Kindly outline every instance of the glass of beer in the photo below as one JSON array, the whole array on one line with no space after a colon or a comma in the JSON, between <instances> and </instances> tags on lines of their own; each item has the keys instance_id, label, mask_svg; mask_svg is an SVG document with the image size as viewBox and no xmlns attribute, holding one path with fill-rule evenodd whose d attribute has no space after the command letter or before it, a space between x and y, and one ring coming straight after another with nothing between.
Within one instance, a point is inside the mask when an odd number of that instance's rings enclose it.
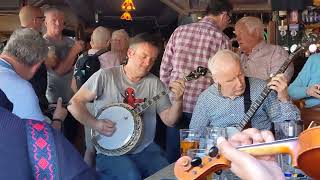
<instances>
[{"instance_id":1,"label":"glass of beer","mask_svg":"<svg viewBox=\"0 0 320 180\"><path fill-rule=\"evenodd\" d=\"M181 156L186 156L189 149L199 149L200 135L196 130L192 129L180 129L180 142Z\"/></svg>"},{"instance_id":2,"label":"glass of beer","mask_svg":"<svg viewBox=\"0 0 320 180\"><path fill-rule=\"evenodd\" d=\"M192 159L196 157L198 157L202 158L208 154L208 151L205 149L189 149L187 152L187 156L191 157Z\"/></svg>"},{"instance_id":3,"label":"glass of beer","mask_svg":"<svg viewBox=\"0 0 320 180\"><path fill-rule=\"evenodd\" d=\"M214 146L218 145L217 144L217 141L218 137L222 137L227 138L227 133L226 128L219 127L215 126L208 126L207 128L206 126L205 136L206 142L205 148L208 150Z\"/></svg>"},{"instance_id":4,"label":"glass of beer","mask_svg":"<svg viewBox=\"0 0 320 180\"><path fill-rule=\"evenodd\" d=\"M299 135L303 130L303 123L302 121L290 120L285 120L287 121L275 122L274 121L275 139L278 140L285 139L289 138L298 137ZM292 167L291 162L292 158L287 154L278 154L277 156L276 154L277 161L279 165L283 171L286 175L286 176L293 177L294 174L302 175L303 177L303 172L299 171L299 170Z\"/></svg>"}]
</instances>

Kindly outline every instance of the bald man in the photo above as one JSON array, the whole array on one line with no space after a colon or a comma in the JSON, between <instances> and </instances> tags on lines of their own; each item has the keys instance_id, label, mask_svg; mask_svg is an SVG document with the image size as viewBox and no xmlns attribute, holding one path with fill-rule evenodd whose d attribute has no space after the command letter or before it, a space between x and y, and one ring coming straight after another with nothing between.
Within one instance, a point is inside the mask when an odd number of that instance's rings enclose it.
<instances>
[{"instance_id":1,"label":"bald man","mask_svg":"<svg viewBox=\"0 0 320 180\"><path fill-rule=\"evenodd\" d=\"M79 57L77 61L78 61L85 55L92 55L98 52L99 51L101 51L109 49L111 38L111 34L110 30L104 27L100 26L96 28L95 29L91 36L90 44L91 48L86 52L85 52ZM108 52L104 52L98 57L99 59L101 68L109 68L120 65L120 59L115 57L116 56L112 54L108 54ZM72 88L75 93L78 89L76 85L76 82L74 77L73 76L72 83ZM78 64L79 62L75 63Z\"/></svg>"},{"instance_id":2,"label":"bald man","mask_svg":"<svg viewBox=\"0 0 320 180\"><path fill-rule=\"evenodd\" d=\"M271 92L267 97L251 120L251 126L261 130L271 130L271 122L290 120L300 120L300 114L298 109L292 103L289 98L287 90L287 82L285 77L282 73L277 75L267 84L262 80L254 78L245 78L243 70L240 64L240 56L229 50L221 50L209 59L208 66L211 72L214 83L200 95L193 113L192 119L189 127L198 130L203 134L206 126L231 127L237 126L239 122L243 119L245 114L244 101L245 96L253 102L256 100L261 93L264 87L267 86L275 91Z\"/></svg>"},{"instance_id":3,"label":"bald man","mask_svg":"<svg viewBox=\"0 0 320 180\"><path fill-rule=\"evenodd\" d=\"M111 41L111 32L107 28L100 26L99 25L93 32L91 36L90 46L93 48L88 51L88 54L93 54L102 49L108 49L110 45ZM101 68L110 68L115 66L119 66L121 62L121 59L114 53L112 53L109 51L99 56L99 60L101 65Z\"/></svg>"},{"instance_id":4,"label":"bald man","mask_svg":"<svg viewBox=\"0 0 320 180\"><path fill-rule=\"evenodd\" d=\"M111 36L111 32L107 28L100 26L96 28L95 29L91 35L91 39L90 43L91 49L84 53L91 55L95 54L99 51L108 49L110 45ZM95 160L95 156L96 152L92 143L91 142L90 132L90 128L85 127L85 135L86 149L84 157L84 161L90 166L94 166ZM99 59L101 68L109 68L120 65L120 59L116 54L112 53L111 54L110 51L102 54L98 57ZM78 90L76 83L75 77L73 77L72 82L72 88L74 92L77 92ZM91 109L92 104L87 104L88 109ZM83 55L78 58L78 61L80 61L83 56ZM77 64L80 62L75 63Z\"/></svg>"},{"instance_id":5,"label":"bald man","mask_svg":"<svg viewBox=\"0 0 320 180\"><path fill-rule=\"evenodd\" d=\"M22 7L19 13L19 17L20 21L22 27L32 28L40 33L44 19L44 15L42 10L38 7L28 5L23 7Z\"/></svg>"}]
</instances>

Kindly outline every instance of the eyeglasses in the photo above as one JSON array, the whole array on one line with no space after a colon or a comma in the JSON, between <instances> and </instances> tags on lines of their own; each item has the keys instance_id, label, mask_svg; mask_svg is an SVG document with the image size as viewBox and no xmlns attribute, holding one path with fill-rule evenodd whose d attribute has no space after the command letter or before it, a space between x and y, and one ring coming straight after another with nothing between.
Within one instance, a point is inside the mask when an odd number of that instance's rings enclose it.
<instances>
[{"instance_id":1,"label":"eyeglasses","mask_svg":"<svg viewBox=\"0 0 320 180\"><path fill-rule=\"evenodd\" d=\"M232 16L232 13L230 12L226 12L228 13L225 13L228 17L230 20Z\"/></svg>"},{"instance_id":2,"label":"eyeglasses","mask_svg":"<svg viewBox=\"0 0 320 180\"><path fill-rule=\"evenodd\" d=\"M223 12L225 13L221 13L227 16L228 18L228 22L230 23L231 22L231 18L232 16L231 12Z\"/></svg>"}]
</instances>

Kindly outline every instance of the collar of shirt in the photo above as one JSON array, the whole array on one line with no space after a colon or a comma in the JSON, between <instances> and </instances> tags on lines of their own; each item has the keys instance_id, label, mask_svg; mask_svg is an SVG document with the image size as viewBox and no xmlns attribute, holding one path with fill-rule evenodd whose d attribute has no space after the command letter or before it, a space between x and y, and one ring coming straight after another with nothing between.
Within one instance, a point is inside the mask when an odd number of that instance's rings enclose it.
<instances>
[{"instance_id":1,"label":"collar of shirt","mask_svg":"<svg viewBox=\"0 0 320 180\"><path fill-rule=\"evenodd\" d=\"M252 54L254 54L254 53L259 51L259 50L264 48L266 44L266 42L264 41L262 41L256 45L252 50L251 54L249 56Z\"/></svg>"},{"instance_id":2,"label":"collar of shirt","mask_svg":"<svg viewBox=\"0 0 320 180\"><path fill-rule=\"evenodd\" d=\"M217 24L208 16L206 16L202 18L199 22L199 23L203 23L210 24L212 26L217 27Z\"/></svg>"},{"instance_id":3,"label":"collar of shirt","mask_svg":"<svg viewBox=\"0 0 320 180\"><path fill-rule=\"evenodd\" d=\"M246 61L249 61L254 55L254 54L258 52L265 47L266 43L265 41L262 41L259 43L253 48L251 53L247 56L247 55L243 53L241 54L245 57Z\"/></svg>"},{"instance_id":4,"label":"collar of shirt","mask_svg":"<svg viewBox=\"0 0 320 180\"><path fill-rule=\"evenodd\" d=\"M1 58L0 59L0 66L11 70L15 71L11 64L9 63L5 60Z\"/></svg>"},{"instance_id":5,"label":"collar of shirt","mask_svg":"<svg viewBox=\"0 0 320 180\"><path fill-rule=\"evenodd\" d=\"M214 85L211 85L209 90L211 93L221 97L221 98L225 99L229 99L233 101L234 100L238 98L239 97L241 96L234 96L230 97L224 96L222 94L218 89L216 86L217 85L212 84Z\"/></svg>"}]
</instances>

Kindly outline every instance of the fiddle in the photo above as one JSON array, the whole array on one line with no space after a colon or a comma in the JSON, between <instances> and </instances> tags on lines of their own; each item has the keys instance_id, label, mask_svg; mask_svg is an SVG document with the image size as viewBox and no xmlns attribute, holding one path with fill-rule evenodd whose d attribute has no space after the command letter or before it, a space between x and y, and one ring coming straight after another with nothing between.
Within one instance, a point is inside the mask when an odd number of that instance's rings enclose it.
<instances>
[{"instance_id":1,"label":"fiddle","mask_svg":"<svg viewBox=\"0 0 320 180\"><path fill-rule=\"evenodd\" d=\"M320 171L316 164L320 164L320 127L312 127L302 132L298 137L294 138L285 139L272 142L265 143L261 143L237 147L237 149L248 153L255 156L280 154L284 153L290 155L292 160L292 165L296 168L301 169L306 174L311 177L315 179L320 179ZM174 167L174 172L176 177L181 180L198 180L203 179L212 173L228 168L230 168L230 161L229 161L221 155L219 155L216 147L213 147L207 156L205 156L202 158L197 157L193 159L187 156L180 157L176 163Z\"/></svg>"}]
</instances>

